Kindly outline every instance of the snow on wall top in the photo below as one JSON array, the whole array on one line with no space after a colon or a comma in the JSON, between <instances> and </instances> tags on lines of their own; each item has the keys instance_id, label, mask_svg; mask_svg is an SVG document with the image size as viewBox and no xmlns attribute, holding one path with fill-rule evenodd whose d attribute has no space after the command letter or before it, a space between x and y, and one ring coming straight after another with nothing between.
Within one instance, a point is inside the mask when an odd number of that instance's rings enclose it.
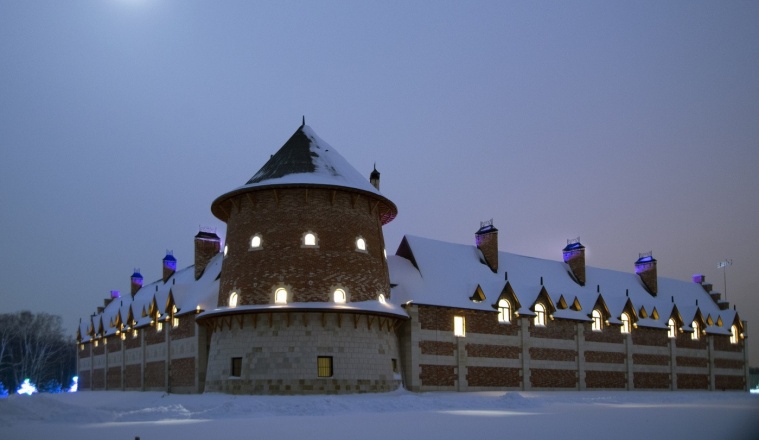
<instances>
[{"instance_id":1,"label":"snow on wall top","mask_svg":"<svg viewBox=\"0 0 759 440\"><path fill-rule=\"evenodd\" d=\"M580 311L569 308L556 310L554 317L590 322L590 315L600 295L611 313L610 324L620 324L619 318L629 299L635 309L638 326L665 328L675 305L678 309L686 330L690 330L690 325L699 311L705 321L710 315L715 323L721 317L724 327L707 326L706 332L727 335L736 315L735 310L721 310L700 284L658 277L658 296L649 295L637 274L586 266L586 284L582 287L572 279L568 265L563 262L529 257L500 251L498 273L493 273L484 261L481 252L473 245L457 244L406 235L397 255L388 257L393 302L400 305L408 301L420 304L489 311L493 311L508 281L522 306L518 311L520 315L533 316L532 308L543 286L557 309L561 296L569 306L577 299L581 307ZM477 303L471 299L478 284L487 298ZM642 307L646 310L648 318L637 316ZM660 319L652 318L654 307ZM401 251L405 246L411 253Z\"/></svg>"}]
</instances>

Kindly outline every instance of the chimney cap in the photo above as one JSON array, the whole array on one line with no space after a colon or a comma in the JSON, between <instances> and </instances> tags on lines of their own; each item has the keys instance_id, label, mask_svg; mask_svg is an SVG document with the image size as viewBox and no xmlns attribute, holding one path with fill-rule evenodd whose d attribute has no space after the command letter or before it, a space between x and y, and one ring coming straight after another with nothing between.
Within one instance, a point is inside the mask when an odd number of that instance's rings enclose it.
<instances>
[{"instance_id":1,"label":"chimney cap","mask_svg":"<svg viewBox=\"0 0 759 440\"><path fill-rule=\"evenodd\" d=\"M176 259L173 255L173 251L167 250L166 256L163 259L163 261L172 261L176 262L177 261Z\"/></svg>"},{"instance_id":2,"label":"chimney cap","mask_svg":"<svg viewBox=\"0 0 759 440\"><path fill-rule=\"evenodd\" d=\"M143 277L140 272L140 270L139 268L135 268L132 275L131 274L131 278L136 278L143 279Z\"/></svg>"},{"instance_id":3,"label":"chimney cap","mask_svg":"<svg viewBox=\"0 0 759 440\"><path fill-rule=\"evenodd\" d=\"M377 170L376 168L376 164L375 162L373 170L370 175L370 179L378 179L380 178L380 174Z\"/></svg>"},{"instance_id":4,"label":"chimney cap","mask_svg":"<svg viewBox=\"0 0 759 440\"><path fill-rule=\"evenodd\" d=\"M575 239L569 239L567 240L567 244L563 250L564 251L578 250L586 248L580 243L580 239L579 237Z\"/></svg>"},{"instance_id":5,"label":"chimney cap","mask_svg":"<svg viewBox=\"0 0 759 440\"><path fill-rule=\"evenodd\" d=\"M480 227L476 234L482 234L492 232L498 232L497 227L496 229L493 225L493 220L492 218L489 220L480 222Z\"/></svg>"},{"instance_id":6,"label":"chimney cap","mask_svg":"<svg viewBox=\"0 0 759 440\"><path fill-rule=\"evenodd\" d=\"M652 250L648 252L644 253L639 253L639 257L635 264L648 263L652 262L656 262L657 260L653 258L652 254Z\"/></svg>"}]
</instances>

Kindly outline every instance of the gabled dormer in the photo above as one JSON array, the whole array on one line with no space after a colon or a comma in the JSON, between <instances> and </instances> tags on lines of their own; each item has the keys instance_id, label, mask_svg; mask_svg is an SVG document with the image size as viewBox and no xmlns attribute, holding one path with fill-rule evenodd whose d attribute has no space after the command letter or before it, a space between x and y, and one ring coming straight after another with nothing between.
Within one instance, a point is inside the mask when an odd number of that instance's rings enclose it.
<instances>
[{"instance_id":1,"label":"gabled dormer","mask_svg":"<svg viewBox=\"0 0 759 440\"><path fill-rule=\"evenodd\" d=\"M519 314L518 310L522 307L510 283L506 281L506 284L502 290L496 302L491 305L499 314L499 322L506 323L510 323L515 318L519 318Z\"/></svg>"},{"instance_id":2,"label":"gabled dormer","mask_svg":"<svg viewBox=\"0 0 759 440\"><path fill-rule=\"evenodd\" d=\"M486 297L480 285L478 284L475 289L474 293L469 298L472 302L479 303L485 301Z\"/></svg>"}]
</instances>

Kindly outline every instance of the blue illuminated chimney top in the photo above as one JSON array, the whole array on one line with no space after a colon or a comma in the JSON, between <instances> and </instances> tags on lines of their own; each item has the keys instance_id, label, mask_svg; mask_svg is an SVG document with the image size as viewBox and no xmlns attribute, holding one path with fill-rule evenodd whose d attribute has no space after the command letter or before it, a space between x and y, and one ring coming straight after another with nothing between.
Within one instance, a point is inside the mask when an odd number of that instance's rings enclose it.
<instances>
[{"instance_id":1,"label":"blue illuminated chimney top","mask_svg":"<svg viewBox=\"0 0 759 440\"><path fill-rule=\"evenodd\" d=\"M165 282L175 273L177 264L177 260L173 255L173 251L167 250L166 255L163 260L163 281Z\"/></svg>"}]
</instances>

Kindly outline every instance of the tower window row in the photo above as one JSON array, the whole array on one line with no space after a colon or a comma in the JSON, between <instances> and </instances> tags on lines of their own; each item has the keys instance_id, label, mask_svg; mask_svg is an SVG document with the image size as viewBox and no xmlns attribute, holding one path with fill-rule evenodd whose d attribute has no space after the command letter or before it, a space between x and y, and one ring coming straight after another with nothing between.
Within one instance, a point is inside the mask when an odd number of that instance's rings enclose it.
<instances>
[{"instance_id":1,"label":"tower window row","mask_svg":"<svg viewBox=\"0 0 759 440\"><path fill-rule=\"evenodd\" d=\"M274 289L273 296L273 304L283 305L288 304L291 300L291 294L290 289L286 286L279 286ZM337 287L331 293L331 300L337 304L343 304L348 302L348 294L345 288ZM227 302L228 307L233 308L237 307L239 305L240 295L239 291L236 289L230 292ZM384 305L386 302L386 298L384 294L379 294L377 300Z\"/></svg>"},{"instance_id":2,"label":"tower window row","mask_svg":"<svg viewBox=\"0 0 759 440\"><path fill-rule=\"evenodd\" d=\"M311 231L306 231L301 238L301 248L319 248L319 239L317 234ZM264 241L262 236L259 232L250 237L248 250L251 251L262 250L264 247ZM355 237L355 250L359 252L367 252L367 241L361 236ZM224 258L228 255L230 245L226 244L223 250ZM384 255L386 256L386 251Z\"/></svg>"}]
</instances>

